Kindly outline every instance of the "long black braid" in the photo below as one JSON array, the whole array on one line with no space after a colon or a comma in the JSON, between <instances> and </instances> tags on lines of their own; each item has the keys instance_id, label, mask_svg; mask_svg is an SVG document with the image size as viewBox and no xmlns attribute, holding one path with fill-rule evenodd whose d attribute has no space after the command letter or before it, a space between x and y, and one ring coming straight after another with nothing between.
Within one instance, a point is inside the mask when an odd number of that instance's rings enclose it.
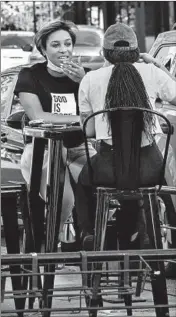
<instances>
[{"instance_id":1,"label":"long black braid","mask_svg":"<svg viewBox=\"0 0 176 317\"><path fill-rule=\"evenodd\" d=\"M139 58L139 50L131 51L118 51L106 50L104 49L105 58L113 64L115 64L109 82L105 99L105 109L115 108L120 107L133 107L140 108L152 109L152 107L141 76L137 70L132 64L134 62ZM143 115L143 130L148 138L151 139L152 135L153 128L155 127L155 117L150 113L145 112Z\"/></svg>"}]
</instances>

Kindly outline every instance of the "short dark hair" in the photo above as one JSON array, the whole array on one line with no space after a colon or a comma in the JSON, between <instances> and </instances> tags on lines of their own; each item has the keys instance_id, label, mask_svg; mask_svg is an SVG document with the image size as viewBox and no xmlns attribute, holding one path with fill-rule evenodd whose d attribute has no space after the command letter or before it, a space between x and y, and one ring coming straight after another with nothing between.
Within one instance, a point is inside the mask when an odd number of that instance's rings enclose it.
<instances>
[{"instance_id":1,"label":"short dark hair","mask_svg":"<svg viewBox=\"0 0 176 317\"><path fill-rule=\"evenodd\" d=\"M76 35L74 31L73 30L73 26L74 26L76 30L76 26L70 21L67 22L58 20L53 22L52 22L42 28L36 34L34 40L34 42L37 48L42 55L43 55L43 53L42 48L46 49L46 42L49 35L58 30L64 30L68 32L70 34L72 41L73 46L75 45L76 39Z\"/></svg>"},{"instance_id":2,"label":"short dark hair","mask_svg":"<svg viewBox=\"0 0 176 317\"><path fill-rule=\"evenodd\" d=\"M120 50L119 51L107 49L103 48L103 52L105 59L109 61L111 64L115 64L121 62L127 62L132 63L136 62L139 58L140 51L139 48L132 50L128 51Z\"/></svg>"}]
</instances>

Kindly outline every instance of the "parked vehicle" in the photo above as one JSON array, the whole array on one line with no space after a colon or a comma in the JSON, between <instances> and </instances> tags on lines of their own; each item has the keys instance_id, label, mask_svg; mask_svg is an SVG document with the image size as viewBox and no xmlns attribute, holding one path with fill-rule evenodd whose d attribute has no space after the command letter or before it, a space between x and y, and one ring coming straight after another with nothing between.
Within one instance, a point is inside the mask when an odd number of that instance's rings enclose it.
<instances>
[{"instance_id":1,"label":"parked vehicle","mask_svg":"<svg viewBox=\"0 0 176 317\"><path fill-rule=\"evenodd\" d=\"M78 57L81 56L81 62L84 67L87 67L92 69L96 69L100 68L103 64L104 63L104 59L101 53L102 48L103 34L104 34L102 30L93 26L85 25L77 25L78 29L77 37L73 53L73 60L77 61ZM42 56L35 46L34 47L32 52L29 56L29 63L33 63L42 62L46 59Z\"/></svg>"},{"instance_id":2,"label":"parked vehicle","mask_svg":"<svg viewBox=\"0 0 176 317\"><path fill-rule=\"evenodd\" d=\"M18 74L22 66L19 66L2 72L1 82L2 80L1 95L1 130L4 134L4 138L6 138L6 142L2 144L8 145L8 147L4 150L3 155L5 151L12 156L12 152L15 151L22 151L24 146L21 128L21 119L24 112L18 97L14 96L14 90ZM164 114L170 121L174 127L174 133L171 139L172 151L170 149L168 158L167 165L171 182L176 185L176 110L176 106L169 104L171 103L161 102L159 99L156 104L157 110ZM163 60L168 60L169 51L176 46L176 31L171 31L159 35L152 47L150 53L154 56L163 58ZM170 196L164 196L160 197L159 203L161 207L160 219L161 225L168 224L172 226L176 226L176 197L172 195L172 200L169 200ZM164 248L176 247L176 231L172 231L161 227L162 239ZM169 70L176 77L176 52L170 63ZM159 138L158 142L161 150L164 146L163 139ZM168 273L170 272L171 266L167 264ZM13 151L8 149L9 145L13 147ZM9 172L9 181L12 175Z\"/></svg>"},{"instance_id":3,"label":"parked vehicle","mask_svg":"<svg viewBox=\"0 0 176 317\"><path fill-rule=\"evenodd\" d=\"M28 62L28 59L33 46L33 42L34 32L20 31L1 31L1 71L14 66L25 64Z\"/></svg>"},{"instance_id":4,"label":"parked vehicle","mask_svg":"<svg viewBox=\"0 0 176 317\"><path fill-rule=\"evenodd\" d=\"M158 35L149 52L152 56L156 57L159 61L163 63L172 75L176 78L176 30L165 32L164 32ZM157 110L162 112L170 121L174 127L174 131L176 132L176 116L175 118L176 107L173 105L169 103L158 100L156 103L156 108ZM176 149L176 133L174 133L174 134L171 138L171 143L174 149ZM176 156L176 151L175 154Z\"/></svg>"},{"instance_id":5,"label":"parked vehicle","mask_svg":"<svg viewBox=\"0 0 176 317\"><path fill-rule=\"evenodd\" d=\"M149 52L153 56L157 58L162 62L172 75L176 78L176 30L171 30L173 31L164 32L158 35ZM156 103L156 109L165 115L169 119L172 124L174 128L174 133L171 139L171 144L173 148L175 153L176 158L176 106L172 105L169 103L159 100ZM161 210L160 217L161 225L167 224L169 223L176 227L176 221L175 217L176 209L175 205L175 210L171 206L167 206L167 202L166 198L163 202L164 196L160 201ZM163 247L167 249L167 248L172 247L176 247L176 232L172 231L172 232L168 229L162 229L161 231L163 243ZM173 171L171 175L172 179L176 178L176 164ZM172 270L172 265L168 263L167 268L168 272ZM173 197L174 201L176 197Z\"/></svg>"},{"instance_id":6,"label":"parked vehicle","mask_svg":"<svg viewBox=\"0 0 176 317\"><path fill-rule=\"evenodd\" d=\"M20 166L20 160L24 145L23 143L23 139L20 120L22 115L24 112L23 108L20 104L16 98L13 93L18 75L18 73L21 67L15 67L2 72L1 81L1 185L7 185L9 181L24 181L21 173ZM12 128L9 124L9 120L14 119L14 124ZM21 116L17 118L19 114ZM18 120L15 122L16 118Z\"/></svg>"}]
</instances>

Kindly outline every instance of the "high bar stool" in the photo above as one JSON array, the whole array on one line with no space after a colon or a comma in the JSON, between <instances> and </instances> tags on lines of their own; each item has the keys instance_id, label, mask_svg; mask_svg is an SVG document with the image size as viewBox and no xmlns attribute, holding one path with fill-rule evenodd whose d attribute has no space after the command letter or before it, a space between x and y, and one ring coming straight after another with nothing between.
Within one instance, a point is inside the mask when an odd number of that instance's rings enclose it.
<instances>
[{"instance_id":1,"label":"high bar stool","mask_svg":"<svg viewBox=\"0 0 176 317\"><path fill-rule=\"evenodd\" d=\"M23 232L25 232L26 239L25 240L25 253L34 251L34 239L29 210L28 199L26 185L23 183L14 182L14 184L1 185L1 200L2 206L1 210L2 212L3 228L7 251L8 254L20 254L21 250L21 239L19 223L19 218L17 206L18 205L21 212L22 220L23 225L22 226ZM23 310L25 306L26 299L25 290L27 293L28 276L24 277L22 272L24 268L20 265L10 265L9 269L5 267L5 271L10 270L11 277L12 283L12 288L14 293L14 297L15 305L16 310ZM1 278L4 289L2 289L3 295L5 291L5 284L6 277L3 273ZM18 312L18 317L23 317L23 312ZM22 296L19 298L15 296L16 292ZM2 296L0 300L4 300L4 296ZM2 267L2 272L4 271Z\"/></svg>"},{"instance_id":2,"label":"high bar stool","mask_svg":"<svg viewBox=\"0 0 176 317\"><path fill-rule=\"evenodd\" d=\"M122 204L122 208L121 212L123 212L123 206L127 200L131 201L135 201L139 211L139 215L147 218L147 228L142 232L147 235L141 236L140 243L140 249L144 248L144 238L148 237L152 248L155 249L162 248L161 236L160 232L158 212L157 196L164 182L165 169L169 146L170 138L173 131L172 127L168 119L159 112L148 109L131 107L126 108L118 107L120 108L98 111L87 117L83 125L83 129L88 167L89 183L92 188L94 193L97 197L94 234L94 251L102 251L105 247L106 232L108 221L109 207L112 200L117 200ZM143 115L145 112L150 113L159 117L166 123L167 129L167 135L163 162L158 183L156 187L150 187L140 188L139 175L140 152L141 144ZM114 170L115 182L112 188L94 182L94 176L89 155L86 133L86 127L89 120L98 115L108 115L109 120L112 133L112 162ZM154 305L168 305L167 291L166 284L164 262L152 262L150 266L152 270L151 279ZM92 275L92 295L86 298L86 303L92 307L88 316L97 317L97 310L92 309L100 306L102 299L99 294L100 288L101 276L96 270L102 269L102 264L94 264L93 270L95 271ZM124 300L126 306L132 306L132 290L130 286L130 280L128 274L124 276L123 292L125 289ZM169 311L167 307L155 307L156 317L169 317ZM146 203L146 197L148 200L149 211L146 215L145 209ZM132 315L132 308L127 308L128 317ZM129 269L129 262L126 262L124 268Z\"/></svg>"}]
</instances>

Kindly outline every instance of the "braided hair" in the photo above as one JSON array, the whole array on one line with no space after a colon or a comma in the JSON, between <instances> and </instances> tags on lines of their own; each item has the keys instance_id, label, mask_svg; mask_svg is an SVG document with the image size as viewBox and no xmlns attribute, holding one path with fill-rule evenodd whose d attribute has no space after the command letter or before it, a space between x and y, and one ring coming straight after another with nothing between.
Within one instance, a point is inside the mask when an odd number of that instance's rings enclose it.
<instances>
[{"instance_id":1,"label":"braided hair","mask_svg":"<svg viewBox=\"0 0 176 317\"><path fill-rule=\"evenodd\" d=\"M132 107L141 108L152 109L152 107L141 76L137 70L132 64L139 59L139 48L131 51L117 50L109 50L104 48L104 56L110 63L115 65L112 72L108 85L107 91L105 99L105 109L115 108L120 107ZM155 118L152 113L144 112L143 115L143 125L142 129L145 133L148 139L152 139L152 132L155 125Z\"/></svg>"}]
</instances>

